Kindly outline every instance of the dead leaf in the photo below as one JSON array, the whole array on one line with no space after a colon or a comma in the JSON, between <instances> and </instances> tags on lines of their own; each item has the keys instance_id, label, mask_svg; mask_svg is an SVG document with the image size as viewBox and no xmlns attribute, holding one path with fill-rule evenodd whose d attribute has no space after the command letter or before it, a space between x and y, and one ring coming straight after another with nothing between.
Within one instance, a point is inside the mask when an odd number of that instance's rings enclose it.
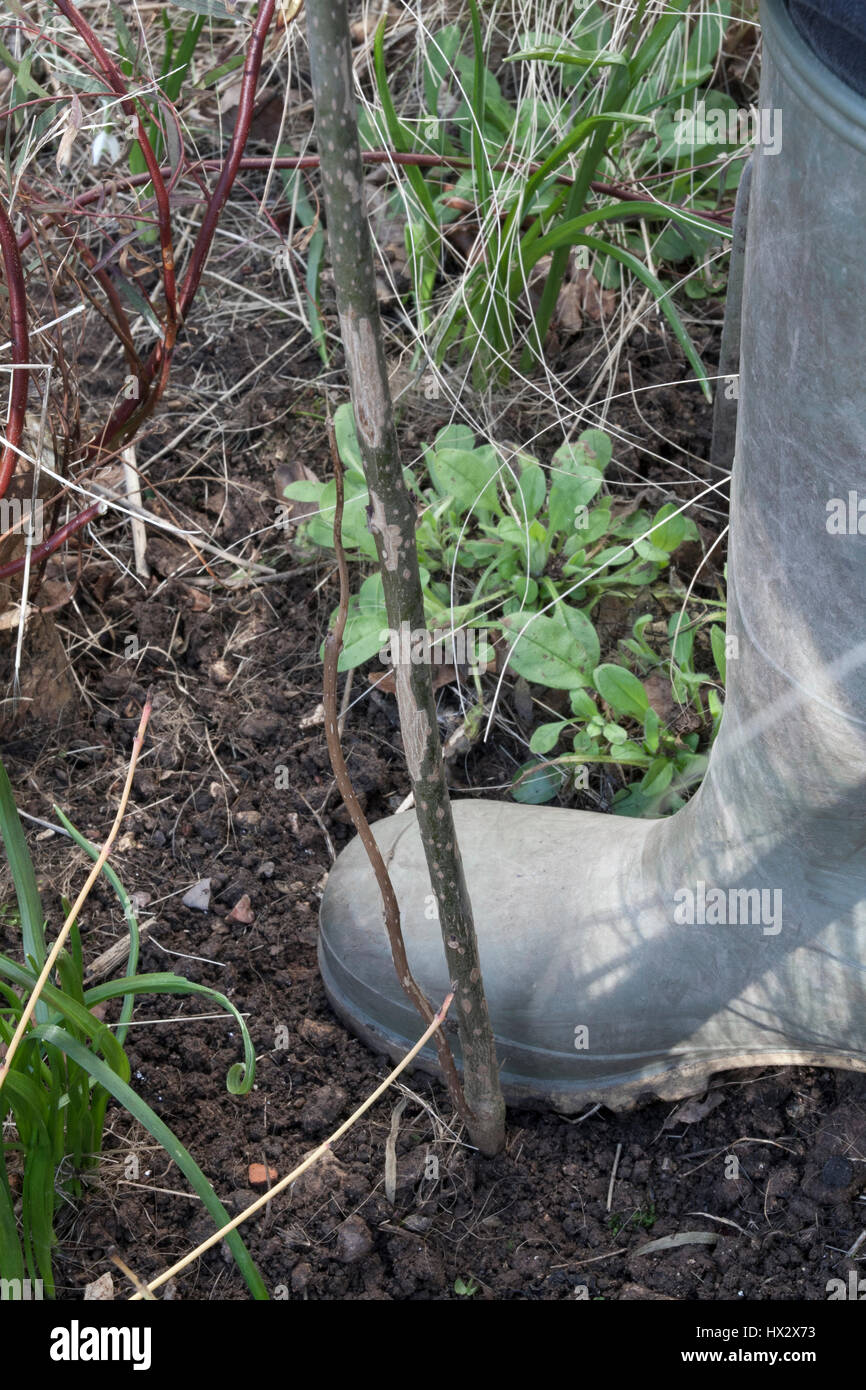
<instances>
[{"instance_id":1,"label":"dead leaf","mask_svg":"<svg viewBox=\"0 0 866 1390\"><path fill-rule=\"evenodd\" d=\"M596 322L611 316L615 310L617 297L616 292L612 290L605 291L588 269L578 269L572 278L564 282L559 294L555 314L555 321L562 333L573 334L580 330L585 319Z\"/></svg>"},{"instance_id":2,"label":"dead leaf","mask_svg":"<svg viewBox=\"0 0 866 1390\"><path fill-rule=\"evenodd\" d=\"M372 672L368 674L368 682L378 690L392 695L396 695L395 675L392 668L385 672ZM457 673L454 667L448 664L433 667L433 691L451 683L456 679Z\"/></svg>"},{"instance_id":3,"label":"dead leaf","mask_svg":"<svg viewBox=\"0 0 866 1390\"><path fill-rule=\"evenodd\" d=\"M66 123L60 142L56 158L57 169L61 172L69 166L75 140L81 128L82 118L80 101L77 95L73 95L71 101Z\"/></svg>"},{"instance_id":4,"label":"dead leaf","mask_svg":"<svg viewBox=\"0 0 866 1390\"><path fill-rule=\"evenodd\" d=\"M399 1132L400 1119L408 1103L408 1097L403 1097L395 1106L392 1112L389 1135L385 1147L385 1164L384 1187L386 1200L393 1206L396 1197L397 1177L397 1167L396 1144Z\"/></svg>"},{"instance_id":5,"label":"dead leaf","mask_svg":"<svg viewBox=\"0 0 866 1390\"><path fill-rule=\"evenodd\" d=\"M655 672L644 678L643 685L650 705L657 715L662 723L666 724L676 708L670 682L664 675Z\"/></svg>"},{"instance_id":6,"label":"dead leaf","mask_svg":"<svg viewBox=\"0 0 866 1390\"><path fill-rule=\"evenodd\" d=\"M526 723L533 719L533 702L527 681L521 676L516 681L513 688L513 699L516 711L521 720Z\"/></svg>"},{"instance_id":7,"label":"dead leaf","mask_svg":"<svg viewBox=\"0 0 866 1390\"><path fill-rule=\"evenodd\" d=\"M595 277L587 269L579 269L576 276L582 310L594 322L610 317L615 310L617 299L616 290L603 290Z\"/></svg>"},{"instance_id":8,"label":"dead leaf","mask_svg":"<svg viewBox=\"0 0 866 1390\"><path fill-rule=\"evenodd\" d=\"M650 1253L659 1253L663 1251L689 1245L713 1245L720 1239L718 1233L699 1231L686 1231L652 1241L633 1252L633 1255L638 1256Z\"/></svg>"},{"instance_id":9,"label":"dead leaf","mask_svg":"<svg viewBox=\"0 0 866 1390\"><path fill-rule=\"evenodd\" d=\"M663 1129L670 1129L679 1124L692 1124L702 1120L720 1105L725 1098L722 1090L712 1090L702 1099L696 1097L688 1099L681 1105L664 1121Z\"/></svg>"},{"instance_id":10,"label":"dead leaf","mask_svg":"<svg viewBox=\"0 0 866 1390\"><path fill-rule=\"evenodd\" d=\"M299 729L304 730L323 725L325 721L324 705L320 702L311 713L303 717L299 722Z\"/></svg>"},{"instance_id":11,"label":"dead leaf","mask_svg":"<svg viewBox=\"0 0 866 1390\"><path fill-rule=\"evenodd\" d=\"M87 1284L84 1291L84 1301L112 1301L114 1297L114 1289L113 1278L110 1272L107 1271L97 1279Z\"/></svg>"},{"instance_id":12,"label":"dead leaf","mask_svg":"<svg viewBox=\"0 0 866 1390\"><path fill-rule=\"evenodd\" d=\"M284 510L285 519L294 523L299 523L309 517L318 513L319 507L317 503L285 498L284 489L291 484L300 481L317 482L321 481L309 467L293 457L277 461L274 470L274 486L276 494L280 499L280 508Z\"/></svg>"},{"instance_id":13,"label":"dead leaf","mask_svg":"<svg viewBox=\"0 0 866 1390\"><path fill-rule=\"evenodd\" d=\"M180 585L181 588L188 601L189 608L194 612L207 612L211 607L211 597L205 590L193 585Z\"/></svg>"}]
</instances>

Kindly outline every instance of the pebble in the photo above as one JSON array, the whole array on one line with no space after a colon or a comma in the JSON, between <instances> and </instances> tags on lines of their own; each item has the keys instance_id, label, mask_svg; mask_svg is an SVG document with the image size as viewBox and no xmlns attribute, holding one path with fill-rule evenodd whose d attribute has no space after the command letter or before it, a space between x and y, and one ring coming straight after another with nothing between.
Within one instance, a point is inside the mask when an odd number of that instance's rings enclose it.
<instances>
[{"instance_id":1,"label":"pebble","mask_svg":"<svg viewBox=\"0 0 866 1390\"><path fill-rule=\"evenodd\" d=\"M306 1134L315 1134L334 1128L347 1103L347 1093L341 1088L334 1085L324 1085L312 1091L305 1104L301 1116L301 1127Z\"/></svg>"},{"instance_id":2,"label":"pebble","mask_svg":"<svg viewBox=\"0 0 866 1390\"><path fill-rule=\"evenodd\" d=\"M205 912L209 910L211 891L211 878L203 878L193 885L182 898L183 905L194 910Z\"/></svg>"},{"instance_id":3,"label":"pebble","mask_svg":"<svg viewBox=\"0 0 866 1390\"><path fill-rule=\"evenodd\" d=\"M349 1217L338 1230L336 1248L337 1258L342 1262L348 1264L364 1259L373 1248L373 1239L369 1228L360 1216L356 1214Z\"/></svg>"}]
</instances>

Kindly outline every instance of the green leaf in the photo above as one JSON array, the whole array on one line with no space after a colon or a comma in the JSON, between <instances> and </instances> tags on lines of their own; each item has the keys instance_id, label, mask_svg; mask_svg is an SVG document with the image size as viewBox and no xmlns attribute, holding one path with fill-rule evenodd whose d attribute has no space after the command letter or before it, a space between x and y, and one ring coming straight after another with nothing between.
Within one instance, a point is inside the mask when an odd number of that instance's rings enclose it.
<instances>
[{"instance_id":1,"label":"green leaf","mask_svg":"<svg viewBox=\"0 0 866 1390\"><path fill-rule=\"evenodd\" d=\"M518 481L518 490L523 503L522 509L519 501L516 505L518 513L522 520L533 520L543 505L546 493L546 480L543 470L535 463L531 463L523 468Z\"/></svg>"},{"instance_id":2,"label":"green leaf","mask_svg":"<svg viewBox=\"0 0 866 1390\"><path fill-rule=\"evenodd\" d=\"M618 714L634 718L642 722L649 704L643 685L630 671L616 664L606 663L595 668L593 677L596 688L609 706Z\"/></svg>"},{"instance_id":3,"label":"green leaf","mask_svg":"<svg viewBox=\"0 0 866 1390\"><path fill-rule=\"evenodd\" d=\"M577 471L584 467L591 467L603 474L611 460L612 452L612 440L605 431L598 429L589 429L581 433L576 442L568 442L559 447L553 457L553 466L566 471Z\"/></svg>"},{"instance_id":4,"label":"green leaf","mask_svg":"<svg viewBox=\"0 0 866 1390\"><path fill-rule=\"evenodd\" d=\"M339 455L345 467L352 469L364 477L363 463L359 444L357 438L353 409L350 403L342 403L334 413L333 421Z\"/></svg>"},{"instance_id":5,"label":"green leaf","mask_svg":"<svg viewBox=\"0 0 866 1390\"><path fill-rule=\"evenodd\" d=\"M658 750L660 738L660 721L656 711L649 705L644 714L644 741L648 751L654 753Z\"/></svg>"},{"instance_id":6,"label":"green leaf","mask_svg":"<svg viewBox=\"0 0 866 1390\"><path fill-rule=\"evenodd\" d=\"M33 867L10 783L4 766L0 761L0 831L4 844L18 904L21 921L23 951L25 959L34 961L39 970L45 962L44 918ZM41 1001L36 1005L37 1017L44 1021L48 1016L44 1005Z\"/></svg>"},{"instance_id":7,"label":"green leaf","mask_svg":"<svg viewBox=\"0 0 866 1390\"><path fill-rule=\"evenodd\" d=\"M232 1220L199 1166L173 1133L137 1093L101 1060L93 1055L85 1046L63 1029L52 1024L33 1028L27 1039L42 1040L46 1046L73 1060L120 1102L130 1115L146 1128L181 1170L219 1228ZM254 1298L265 1301L268 1297L264 1283L239 1233L236 1229L224 1238Z\"/></svg>"},{"instance_id":8,"label":"green leaf","mask_svg":"<svg viewBox=\"0 0 866 1390\"><path fill-rule=\"evenodd\" d=\"M557 689L571 690L587 685L594 658L597 659L598 640L590 620L579 611L560 603L554 615L534 617L521 637L521 630L527 622L526 614L513 613L504 619L504 628L513 640L510 655L510 663L516 673L531 681Z\"/></svg>"},{"instance_id":9,"label":"green leaf","mask_svg":"<svg viewBox=\"0 0 866 1390\"><path fill-rule=\"evenodd\" d=\"M668 566L670 559L669 552L657 547L648 539L635 540L634 547L635 551L640 558L656 566Z\"/></svg>"},{"instance_id":10,"label":"green leaf","mask_svg":"<svg viewBox=\"0 0 866 1390\"><path fill-rule=\"evenodd\" d=\"M711 647L715 663L722 682L726 682L726 640L724 627L715 622L710 629L710 637Z\"/></svg>"},{"instance_id":11,"label":"green leaf","mask_svg":"<svg viewBox=\"0 0 866 1390\"><path fill-rule=\"evenodd\" d=\"M575 465L567 472L554 472L548 509L548 515L551 532L565 534L571 537L576 527L583 543L589 517L586 508L601 488L603 480L600 474L594 469L585 465Z\"/></svg>"},{"instance_id":12,"label":"green leaf","mask_svg":"<svg viewBox=\"0 0 866 1390\"><path fill-rule=\"evenodd\" d=\"M663 757L655 759L646 772L640 782L640 789L645 796L651 797L660 795L670 786L674 773L674 766L673 762Z\"/></svg>"},{"instance_id":13,"label":"green leaf","mask_svg":"<svg viewBox=\"0 0 866 1390\"><path fill-rule=\"evenodd\" d=\"M227 1090L233 1095L245 1095L251 1090L255 1079L255 1053L245 1019L231 1000L215 989L167 972L157 972L124 977L94 987L86 992L85 1003L91 1009L104 1001L128 994L198 995L214 1002L234 1020L240 1033L244 1052L244 1063L236 1063L230 1068L226 1082Z\"/></svg>"},{"instance_id":14,"label":"green leaf","mask_svg":"<svg viewBox=\"0 0 866 1390\"><path fill-rule=\"evenodd\" d=\"M565 779L565 775L562 770L554 765L531 761L522 765L518 770L512 783L511 794L514 800L524 804L536 805L545 803L553 799L559 792Z\"/></svg>"},{"instance_id":15,"label":"green leaf","mask_svg":"<svg viewBox=\"0 0 866 1390\"><path fill-rule=\"evenodd\" d=\"M597 717L598 710L594 700L586 689L579 689L571 692L570 701L573 713L580 718L589 719Z\"/></svg>"},{"instance_id":16,"label":"green leaf","mask_svg":"<svg viewBox=\"0 0 866 1390\"><path fill-rule=\"evenodd\" d=\"M173 4L186 11L196 14L222 19L231 19L235 17L236 7L234 3L231 9L221 0L172 0Z\"/></svg>"},{"instance_id":17,"label":"green leaf","mask_svg":"<svg viewBox=\"0 0 866 1390\"><path fill-rule=\"evenodd\" d=\"M706 399L712 402L712 393L703 363L672 301L670 292L659 280L636 256L620 247L596 237L581 234L580 230L590 222L599 220L598 214L590 213L561 224L553 231L535 242L532 247L533 263L543 255L562 246L585 245L600 255L607 255L629 268L634 275L653 292L658 306L668 320L675 336L693 369ZM622 207L617 212L622 215Z\"/></svg>"},{"instance_id":18,"label":"green leaf","mask_svg":"<svg viewBox=\"0 0 866 1390\"><path fill-rule=\"evenodd\" d=\"M561 47L543 47L526 49L507 56L504 61L509 62L520 60L535 60L571 66L582 67L627 66L628 60L622 53L589 50L585 51L571 45L565 45Z\"/></svg>"},{"instance_id":19,"label":"green leaf","mask_svg":"<svg viewBox=\"0 0 866 1390\"><path fill-rule=\"evenodd\" d=\"M350 597L346 625L337 670L344 672L357 667L377 654L387 643L388 621L381 576L377 571L363 582L358 594ZM332 617L332 626L336 616L336 609ZM325 650L322 643L321 654Z\"/></svg>"},{"instance_id":20,"label":"green leaf","mask_svg":"<svg viewBox=\"0 0 866 1390\"><path fill-rule=\"evenodd\" d=\"M324 483L311 480L299 480L284 486L283 495L288 499L311 503L319 503L325 487Z\"/></svg>"},{"instance_id":21,"label":"green leaf","mask_svg":"<svg viewBox=\"0 0 866 1390\"><path fill-rule=\"evenodd\" d=\"M557 609L558 614L562 616L570 633L580 652L584 654L588 665L592 667L598 663L600 652L599 640L594 626L588 615L580 609L572 607L564 602L560 602Z\"/></svg>"},{"instance_id":22,"label":"green leaf","mask_svg":"<svg viewBox=\"0 0 866 1390\"><path fill-rule=\"evenodd\" d=\"M463 512L479 508L490 511L498 507L496 480L500 468L494 451L489 445L470 450L451 448L437 449L430 466L437 489L443 496L452 496Z\"/></svg>"},{"instance_id":23,"label":"green leaf","mask_svg":"<svg viewBox=\"0 0 866 1390\"><path fill-rule=\"evenodd\" d=\"M678 548L686 538L688 533L688 518L672 503L667 503L654 516L651 540L653 545L662 552L672 552Z\"/></svg>"},{"instance_id":24,"label":"green leaf","mask_svg":"<svg viewBox=\"0 0 866 1390\"><path fill-rule=\"evenodd\" d=\"M534 753L541 755L547 754L556 746L562 732L568 725L570 721L564 720L542 724L535 729L530 740L530 750Z\"/></svg>"}]
</instances>

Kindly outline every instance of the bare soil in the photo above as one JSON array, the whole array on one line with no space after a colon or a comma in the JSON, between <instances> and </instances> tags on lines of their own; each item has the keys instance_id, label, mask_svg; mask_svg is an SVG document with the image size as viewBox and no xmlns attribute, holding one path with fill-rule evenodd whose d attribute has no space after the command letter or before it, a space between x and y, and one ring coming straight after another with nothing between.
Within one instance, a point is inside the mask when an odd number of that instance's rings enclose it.
<instances>
[{"instance_id":1,"label":"bare soil","mask_svg":"<svg viewBox=\"0 0 866 1390\"><path fill-rule=\"evenodd\" d=\"M138 1020L170 1020L130 1030L133 1083L190 1149L232 1212L251 1202L250 1164L287 1172L375 1087L386 1068L330 1014L316 967L317 909L330 863L352 834L334 789L322 731L319 647L336 594L331 564L297 555L271 531L258 556L281 570L279 581L231 588L210 580L180 541L151 535L147 553L154 575L144 591L95 550L65 576L75 591L54 616L78 680L74 700L52 704L53 684L5 737L3 756L23 809L50 821L55 801L94 840L102 839L119 792L146 688L154 690L154 714L115 865L129 891L147 895L140 917L154 920L142 954L142 970L173 969L228 993L248 1019L258 1057L256 1090L242 1099L227 1094L223 1078L240 1053L230 1020L190 1021L199 1004L158 997L141 1002ZM273 1297L321 1300L538 1299L823 1300L826 1282L857 1266L845 1256L866 1224L866 1080L839 1072L787 1069L727 1076L705 1105L652 1104L622 1117L601 1109L578 1120L520 1110L509 1112L507 1150L489 1162L467 1147L440 1086L416 1075L359 1123L327 1159L243 1230ZM201 520L221 547L272 523L286 469L328 470L316 359L306 349L221 409L228 487L218 485L223 462L202 471L195 438L164 454L154 470L155 510ZM211 1222L169 1161L122 1111L113 1107L102 1161L85 1202L62 1218L57 1268L60 1297L77 1300L116 1250L142 1280L154 1276L211 1232ZM614 401L610 419L661 456L656 462L622 443L614 449L624 495L670 478L671 440L701 459L708 453L710 413L695 389L663 385L686 375L667 338L634 335L617 390L653 384L656 390ZM393 697L370 689L349 713L345 740L356 788L371 821L393 811L408 791ZM186 343L166 408L140 451L143 463L181 427L186 396L209 370L224 388L241 379L263 347L253 328L241 328L212 361L207 346ZM502 795L521 752L502 727L491 744L476 747L450 764L454 795ZM244 1299L246 1289L230 1257L218 1246L169 1287L176 1299ZM35 831L30 840L55 923L61 893L81 878L82 857L61 837ZM99 886L82 920L85 952L95 957L123 930L115 899ZM401 421L411 451L448 419L437 403L414 401ZM393 1109L401 1098L395 1201L386 1199L383 1168ZM716 1239L643 1256L647 1241L692 1230ZM601 617L607 649L627 633L627 612L613 604ZM503 432L516 440L540 433L546 421L513 411ZM208 912L184 906L181 897L203 878L212 885ZM698 513L707 542L723 523L723 502ZM443 730L453 726L457 701L441 691ZM599 782L591 804L605 804L615 787ZM587 349L585 335L560 349L564 358ZM712 594L721 571L710 566L701 579ZM712 361L716 329L708 329L702 346ZM363 671L355 676L352 699L366 692ZM519 721L521 703L510 690L508 710Z\"/></svg>"}]
</instances>

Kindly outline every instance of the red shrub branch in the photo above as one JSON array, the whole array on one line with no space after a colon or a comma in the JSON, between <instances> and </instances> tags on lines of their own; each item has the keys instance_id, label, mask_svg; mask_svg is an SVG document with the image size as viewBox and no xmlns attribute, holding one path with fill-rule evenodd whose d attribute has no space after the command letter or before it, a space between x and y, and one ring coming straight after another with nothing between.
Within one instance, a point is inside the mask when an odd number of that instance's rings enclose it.
<instances>
[{"instance_id":1,"label":"red shrub branch","mask_svg":"<svg viewBox=\"0 0 866 1390\"><path fill-rule=\"evenodd\" d=\"M5 207L0 202L0 248L9 298L13 364L27 364L29 360L29 343L26 292L19 248L13 227ZM0 499L5 495L14 472L23 431L28 393L29 370L23 365L21 369L13 369L11 376L6 441L0 461Z\"/></svg>"}]
</instances>

